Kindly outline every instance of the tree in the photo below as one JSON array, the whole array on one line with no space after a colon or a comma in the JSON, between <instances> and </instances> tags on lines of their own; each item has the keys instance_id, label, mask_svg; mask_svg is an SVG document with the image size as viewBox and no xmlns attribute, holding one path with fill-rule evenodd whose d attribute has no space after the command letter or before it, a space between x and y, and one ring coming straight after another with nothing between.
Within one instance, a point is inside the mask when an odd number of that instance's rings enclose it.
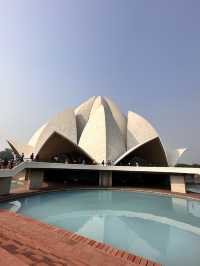
<instances>
[{"instance_id":1,"label":"tree","mask_svg":"<svg viewBox=\"0 0 200 266\"><path fill-rule=\"evenodd\" d=\"M189 167L196 168L200 168L200 164L194 163L195 164L190 164L180 163L175 166L177 167Z\"/></svg>"},{"instance_id":2,"label":"tree","mask_svg":"<svg viewBox=\"0 0 200 266\"><path fill-rule=\"evenodd\" d=\"M13 154L11 149L7 148L5 150L1 151L0 152L0 158L1 160L5 160L5 159L9 161L9 160L13 159Z\"/></svg>"}]
</instances>

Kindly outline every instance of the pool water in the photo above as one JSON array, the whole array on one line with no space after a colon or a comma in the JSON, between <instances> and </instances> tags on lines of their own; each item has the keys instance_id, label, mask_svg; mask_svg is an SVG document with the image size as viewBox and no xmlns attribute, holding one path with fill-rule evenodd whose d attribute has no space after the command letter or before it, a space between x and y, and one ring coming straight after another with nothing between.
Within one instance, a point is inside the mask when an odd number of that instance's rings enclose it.
<instances>
[{"instance_id":1,"label":"pool water","mask_svg":"<svg viewBox=\"0 0 200 266\"><path fill-rule=\"evenodd\" d=\"M113 245L113 246L145 257L168 266L200 266L200 201L189 200L168 196L159 196L148 193L117 191L97 191L74 191L54 192L42 194L0 204L0 208L5 208L34 218L44 222L58 226L90 238Z\"/></svg>"}]
</instances>

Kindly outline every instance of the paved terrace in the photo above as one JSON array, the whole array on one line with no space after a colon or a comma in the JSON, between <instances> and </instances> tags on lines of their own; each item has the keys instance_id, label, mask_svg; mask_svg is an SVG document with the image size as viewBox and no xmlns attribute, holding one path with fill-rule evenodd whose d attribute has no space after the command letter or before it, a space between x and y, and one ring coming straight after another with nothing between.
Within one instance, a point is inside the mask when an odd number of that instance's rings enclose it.
<instances>
[{"instance_id":1,"label":"paved terrace","mask_svg":"<svg viewBox=\"0 0 200 266\"><path fill-rule=\"evenodd\" d=\"M176 167L157 167L135 166L117 166L95 165L73 164L55 163L39 162L23 162L17 166L12 169L0 169L0 177L12 177L19 173L20 172L26 169L36 169L45 170L50 169L71 170L81 170L102 171L116 171L123 172L144 173L150 173L182 175L200 175L200 168L196 168Z\"/></svg>"}]
</instances>

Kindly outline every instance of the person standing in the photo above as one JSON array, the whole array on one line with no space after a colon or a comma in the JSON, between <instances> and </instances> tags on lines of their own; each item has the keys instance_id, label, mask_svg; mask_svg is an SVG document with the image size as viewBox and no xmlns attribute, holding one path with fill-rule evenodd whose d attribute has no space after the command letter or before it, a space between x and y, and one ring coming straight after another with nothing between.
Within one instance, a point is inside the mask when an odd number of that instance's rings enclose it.
<instances>
[{"instance_id":1,"label":"person standing","mask_svg":"<svg viewBox=\"0 0 200 266\"><path fill-rule=\"evenodd\" d=\"M8 162L7 158L5 158L3 163L4 169L8 167Z\"/></svg>"},{"instance_id":2,"label":"person standing","mask_svg":"<svg viewBox=\"0 0 200 266\"><path fill-rule=\"evenodd\" d=\"M10 169L12 169L14 165L14 161L13 157L10 161Z\"/></svg>"},{"instance_id":3,"label":"person standing","mask_svg":"<svg viewBox=\"0 0 200 266\"><path fill-rule=\"evenodd\" d=\"M22 153L20 160L22 163L24 160L24 153Z\"/></svg>"},{"instance_id":4,"label":"person standing","mask_svg":"<svg viewBox=\"0 0 200 266\"><path fill-rule=\"evenodd\" d=\"M34 159L34 154L33 152L30 156L31 161L35 160Z\"/></svg>"}]
</instances>

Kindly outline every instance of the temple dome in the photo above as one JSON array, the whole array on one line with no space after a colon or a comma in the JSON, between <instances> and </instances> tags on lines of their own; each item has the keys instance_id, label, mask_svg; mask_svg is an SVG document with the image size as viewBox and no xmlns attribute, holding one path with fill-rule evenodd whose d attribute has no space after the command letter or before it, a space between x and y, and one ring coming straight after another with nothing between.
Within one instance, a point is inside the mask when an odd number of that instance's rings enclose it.
<instances>
[{"instance_id":1,"label":"temple dome","mask_svg":"<svg viewBox=\"0 0 200 266\"><path fill-rule=\"evenodd\" d=\"M184 150L178 150L173 152L166 151L157 132L150 122L143 117L129 110L127 118L112 100L107 97L97 96L93 96L74 109L66 109L62 112L58 114L38 129L27 144L23 144L9 139L8 142L15 153L21 154L23 151L28 158L32 152L43 160L48 160L54 155L61 153L78 153L83 155L97 163L110 161L114 164L126 163L134 158L141 158L144 164L149 165L156 165L163 166L172 165L176 163L178 159L182 154Z\"/></svg>"}]
</instances>

